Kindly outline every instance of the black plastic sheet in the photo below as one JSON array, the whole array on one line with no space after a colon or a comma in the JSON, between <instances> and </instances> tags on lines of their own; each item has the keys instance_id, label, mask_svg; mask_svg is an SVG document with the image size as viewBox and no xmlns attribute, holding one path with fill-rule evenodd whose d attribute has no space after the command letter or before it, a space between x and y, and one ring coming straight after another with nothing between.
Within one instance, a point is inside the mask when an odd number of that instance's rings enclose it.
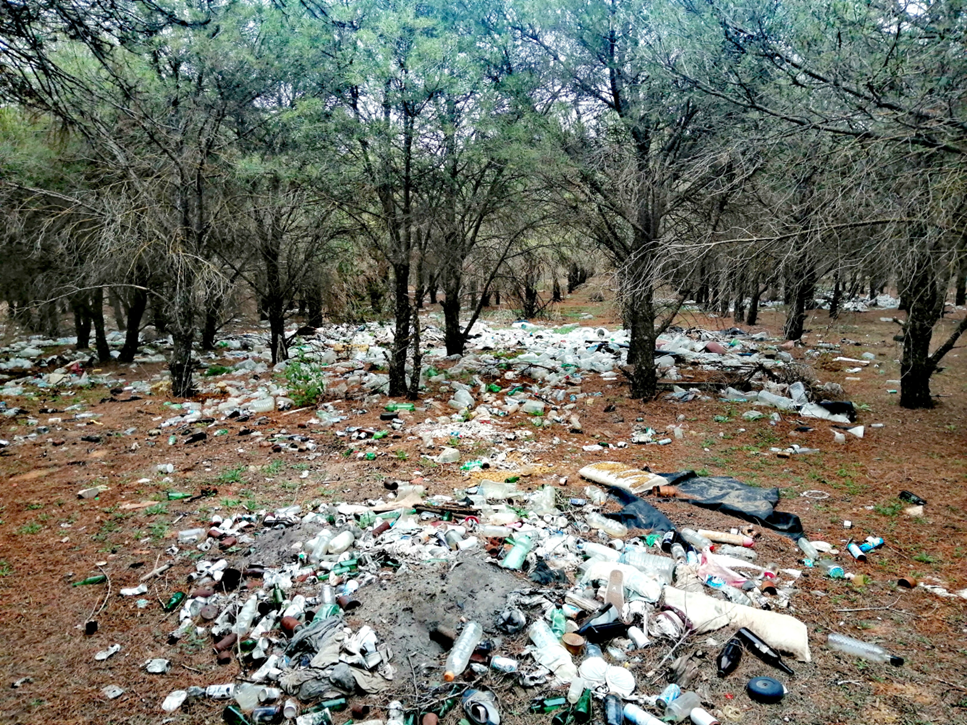
<instances>
[{"instance_id":1,"label":"black plastic sheet","mask_svg":"<svg viewBox=\"0 0 967 725\"><path fill-rule=\"evenodd\" d=\"M608 486L609 494L623 505L621 512L605 514L608 518L616 520L628 527L654 531L663 533L677 529L674 525L666 516L651 505L629 491L619 487Z\"/></svg>"},{"instance_id":2,"label":"black plastic sheet","mask_svg":"<svg viewBox=\"0 0 967 725\"><path fill-rule=\"evenodd\" d=\"M793 514L774 510L781 497L778 488L762 488L750 486L728 476L699 476L693 471L659 474L678 489L681 499L700 507L719 511L779 532L796 539L804 533L800 518Z\"/></svg>"}]
</instances>

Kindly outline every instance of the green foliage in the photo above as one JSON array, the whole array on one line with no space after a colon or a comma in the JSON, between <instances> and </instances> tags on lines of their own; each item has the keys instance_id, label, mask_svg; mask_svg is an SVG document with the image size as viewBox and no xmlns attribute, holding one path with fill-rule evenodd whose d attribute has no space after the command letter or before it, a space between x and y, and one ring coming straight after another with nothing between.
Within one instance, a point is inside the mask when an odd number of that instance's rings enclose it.
<instances>
[{"instance_id":1,"label":"green foliage","mask_svg":"<svg viewBox=\"0 0 967 725\"><path fill-rule=\"evenodd\" d=\"M297 357L288 361L284 373L286 379L288 394L297 407L311 406L316 404L323 396L325 392L324 366L307 358L301 350Z\"/></svg>"},{"instance_id":2,"label":"green foliage","mask_svg":"<svg viewBox=\"0 0 967 725\"><path fill-rule=\"evenodd\" d=\"M39 533L43 527L38 521L34 521L23 525L16 530L17 535L31 535Z\"/></svg>"},{"instance_id":3,"label":"green foliage","mask_svg":"<svg viewBox=\"0 0 967 725\"><path fill-rule=\"evenodd\" d=\"M231 371L231 369L227 367L220 365L211 365L205 372L205 376L211 377L225 374Z\"/></svg>"}]
</instances>

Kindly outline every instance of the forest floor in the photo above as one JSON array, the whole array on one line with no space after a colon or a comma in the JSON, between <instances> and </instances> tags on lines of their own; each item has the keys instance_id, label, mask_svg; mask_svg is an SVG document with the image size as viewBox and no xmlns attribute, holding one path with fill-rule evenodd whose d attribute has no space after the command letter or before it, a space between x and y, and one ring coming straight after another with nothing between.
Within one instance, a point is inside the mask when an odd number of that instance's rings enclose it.
<instances>
[{"instance_id":1,"label":"forest floor","mask_svg":"<svg viewBox=\"0 0 967 725\"><path fill-rule=\"evenodd\" d=\"M874 310L831 319L822 311L808 318L804 346L849 340L842 352L854 358L873 352L880 367L849 376L829 355L816 363L819 380L839 382L859 410L866 437L835 444L828 425L813 421L813 431L797 434L795 419L743 421L744 405L717 401L639 403L628 398L627 384L589 376L582 389L603 395L581 411L583 434L568 433L566 427L534 430L528 475L517 485L528 491L567 476L566 492L579 497L586 484L576 471L594 461L619 460L658 472L694 469L781 489L779 509L800 515L808 536L843 548L848 537L883 536L886 545L849 569L863 578L832 580L807 571L787 611L807 624L811 633L812 663L793 663L797 676L783 678L789 693L780 705L756 705L742 691L749 676L776 673L749 656L729 679L715 678L713 660L724 637L717 631L714 647L702 635L685 647L704 652L699 688L724 723L906 724L967 722L967 600L940 597L924 588L898 589L901 575L958 590L967 585L967 352L955 348L932 384L939 404L931 410L909 411L898 406L896 325L879 320L893 313ZM75 403L102 416L92 425L72 426L7 449L0 461L0 721L7 723L208 723L221 721L222 704L206 700L166 716L158 706L171 689L233 681L239 665L217 666L206 640L190 637L170 646L166 636L177 624L175 614L163 615L158 604L182 586L190 561L149 582L151 606L140 610L132 597L106 596L104 585L72 587L70 583L104 571L114 591L132 586L161 559L180 529L201 525L204 516L322 501L359 501L384 494L383 481L421 478L429 493L451 493L470 484L458 465L439 465L421 457L421 439L402 434L366 444L380 454L372 461L344 455L348 445L330 429L305 430L319 445L315 459L241 441L235 421L218 424L230 432L191 446L167 447L165 437L147 438L169 401L159 394L128 403L112 402L108 390L96 388L8 401L43 421ZM833 630L881 643L907 661L897 668L846 658L825 648L825 633ZM660 431L684 415L685 438L666 446L633 446L585 453L586 444L629 440L637 419ZM583 291L553 310L554 318L592 325L617 325L609 304L590 302ZM736 520L672 501L656 504L675 524L727 530ZM798 550L790 540L765 532L759 556L794 567ZM634 670L641 690L655 694L663 687L647 676L669 648L655 643ZM527 715L526 698L501 700L505 722L550 722L550 715ZM677 324L708 329L732 327L732 320L684 313ZM910 490L929 501L921 517L907 517L896 494ZM167 500L167 490L194 491L217 487L217 497L190 502ZM114 372L130 381L159 375L162 366L124 367ZM796 443L821 450L817 453L781 459L768 449ZM488 454L486 443L470 439L455 441L465 460ZM173 660L169 674L149 675L139 665L153 656ZM273 411L261 430L295 429L295 418ZM780 332L781 314L766 310L756 331ZM2 420L0 438L25 433L22 422ZM78 499L77 490L100 484L108 487L97 499ZM344 424L379 426L379 409ZM92 656L116 642L121 653L100 663ZM105 698L101 688L116 683L126 691L116 701ZM161 481L156 464L174 462L170 483ZM100 623L96 633L86 636L83 625L92 617ZM385 717L385 702L374 697L375 717ZM459 708L445 718L448 725L463 717ZM409 425L430 414L417 412L406 418ZM806 491L824 491L822 499L801 496ZM349 712L334 713L338 725L349 719ZM101 442L81 440L95 432Z\"/></svg>"}]
</instances>

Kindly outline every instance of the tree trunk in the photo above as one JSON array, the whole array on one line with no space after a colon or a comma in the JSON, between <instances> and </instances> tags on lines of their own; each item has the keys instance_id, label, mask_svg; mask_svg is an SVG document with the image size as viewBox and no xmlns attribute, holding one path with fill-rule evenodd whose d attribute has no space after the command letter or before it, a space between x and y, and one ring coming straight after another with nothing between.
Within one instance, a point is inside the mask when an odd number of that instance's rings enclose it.
<instances>
[{"instance_id":1,"label":"tree trunk","mask_svg":"<svg viewBox=\"0 0 967 725\"><path fill-rule=\"evenodd\" d=\"M109 300L118 330L125 331L127 323L127 317L125 314L125 306L118 291L112 286L108 291Z\"/></svg>"},{"instance_id":2,"label":"tree trunk","mask_svg":"<svg viewBox=\"0 0 967 725\"><path fill-rule=\"evenodd\" d=\"M552 302L562 302L563 298L560 283L556 276L555 276L553 280L552 293Z\"/></svg>"},{"instance_id":3,"label":"tree trunk","mask_svg":"<svg viewBox=\"0 0 967 725\"><path fill-rule=\"evenodd\" d=\"M757 319L759 308L759 304L761 296L764 291L756 284L752 289L750 301L745 320L746 325L752 326L757 324Z\"/></svg>"},{"instance_id":4,"label":"tree trunk","mask_svg":"<svg viewBox=\"0 0 967 725\"><path fill-rule=\"evenodd\" d=\"M321 284L317 281L313 281L306 291L306 300L307 310L306 323L310 326L315 328L322 327L324 323L322 291Z\"/></svg>"},{"instance_id":5,"label":"tree trunk","mask_svg":"<svg viewBox=\"0 0 967 725\"><path fill-rule=\"evenodd\" d=\"M733 318L736 323L740 322L745 318L746 277L744 274L740 274L737 279L734 294Z\"/></svg>"},{"instance_id":6,"label":"tree trunk","mask_svg":"<svg viewBox=\"0 0 967 725\"><path fill-rule=\"evenodd\" d=\"M842 293L842 289L839 271L837 271L834 276L834 287L829 309L829 317L836 320L839 316L839 311Z\"/></svg>"},{"instance_id":7,"label":"tree trunk","mask_svg":"<svg viewBox=\"0 0 967 725\"><path fill-rule=\"evenodd\" d=\"M394 397L400 397L407 394L407 384L405 372L406 359L410 341L410 332L412 308L409 297L409 284L410 264L407 260L393 265L394 277L395 331L389 365L389 396Z\"/></svg>"},{"instance_id":8,"label":"tree trunk","mask_svg":"<svg viewBox=\"0 0 967 725\"><path fill-rule=\"evenodd\" d=\"M78 350L87 350L90 346L91 321L85 292L71 297L70 302L74 319L75 334L77 338L75 348Z\"/></svg>"},{"instance_id":9,"label":"tree trunk","mask_svg":"<svg viewBox=\"0 0 967 725\"><path fill-rule=\"evenodd\" d=\"M432 285L429 289L429 297L431 305L436 305L438 301L438 291L436 285Z\"/></svg>"},{"instance_id":10,"label":"tree trunk","mask_svg":"<svg viewBox=\"0 0 967 725\"><path fill-rule=\"evenodd\" d=\"M132 363L139 347L139 338L141 321L147 306L147 290L136 288L132 291L125 328L125 341L118 358L119 362Z\"/></svg>"},{"instance_id":11,"label":"tree trunk","mask_svg":"<svg viewBox=\"0 0 967 725\"><path fill-rule=\"evenodd\" d=\"M801 338L804 332L804 327L807 309L811 307L814 296L816 276L815 267L808 258L801 258L787 274L787 287L788 307L784 330L785 340L797 340Z\"/></svg>"},{"instance_id":12,"label":"tree trunk","mask_svg":"<svg viewBox=\"0 0 967 725\"><path fill-rule=\"evenodd\" d=\"M929 351L933 328L933 321L926 304L917 303L921 296L916 295L910 303L905 331L903 337L903 348L900 369L901 376L900 407L917 409L932 407L933 403L930 392L930 378L934 371L929 358Z\"/></svg>"},{"instance_id":13,"label":"tree trunk","mask_svg":"<svg viewBox=\"0 0 967 725\"><path fill-rule=\"evenodd\" d=\"M626 314L630 330L630 340L628 356L628 364L632 367L631 386L631 395L632 399L652 400L657 394L657 372L655 366L656 335L654 328L654 309L650 289L635 295Z\"/></svg>"},{"instance_id":14,"label":"tree trunk","mask_svg":"<svg viewBox=\"0 0 967 725\"><path fill-rule=\"evenodd\" d=\"M955 305L960 306L967 304L967 235L961 240L961 247L955 265Z\"/></svg>"},{"instance_id":15,"label":"tree trunk","mask_svg":"<svg viewBox=\"0 0 967 725\"><path fill-rule=\"evenodd\" d=\"M494 289L494 302L496 307L500 307L501 303L501 296L500 289Z\"/></svg>"},{"instance_id":16,"label":"tree trunk","mask_svg":"<svg viewBox=\"0 0 967 725\"><path fill-rule=\"evenodd\" d=\"M412 321L412 344L413 348L412 359L412 369L407 398L412 401L418 400L420 379L421 379L422 365L421 334L420 322L418 313L414 313ZM419 297L423 297L424 291L422 287L417 291Z\"/></svg>"},{"instance_id":17,"label":"tree trunk","mask_svg":"<svg viewBox=\"0 0 967 725\"><path fill-rule=\"evenodd\" d=\"M922 251L904 264L900 271L900 288L901 306L908 312L902 339L903 348L900 365L900 406L907 408L929 408L934 404L930 394L930 379L937 365L931 360L929 351L934 325L939 319L944 303L946 285L942 285L945 293L939 293L940 285L937 278L937 271L932 263L929 251ZM923 240L911 239L912 244L922 244Z\"/></svg>"},{"instance_id":18,"label":"tree trunk","mask_svg":"<svg viewBox=\"0 0 967 725\"><path fill-rule=\"evenodd\" d=\"M216 338L219 327L221 310L223 302L222 295L216 292L210 291L206 297L205 304L205 313L202 332L201 343L202 350L210 351L215 349Z\"/></svg>"},{"instance_id":19,"label":"tree trunk","mask_svg":"<svg viewBox=\"0 0 967 725\"><path fill-rule=\"evenodd\" d=\"M185 398L194 396L192 351L195 329L194 279L190 269L186 269L182 274L174 294L174 308L171 322L172 328L173 348L169 365L173 396Z\"/></svg>"},{"instance_id":20,"label":"tree trunk","mask_svg":"<svg viewBox=\"0 0 967 725\"><path fill-rule=\"evenodd\" d=\"M460 294L459 287L448 287L444 290L445 298L442 303L445 326L445 342L447 355L463 355L465 348L465 340L460 322Z\"/></svg>"},{"instance_id":21,"label":"tree trunk","mask_svg":"<svg viewBox=\"0 0 967 725\"><path fill-rule=\"evenodd\" d=\"M105 323L103 311L104 301L104 295L103 288L99 287L91 294L91 305L90 309L92 322L95 334L95 344L98 360L100 363L106 363L111 361L110 348L106 339Z\"/></svg>"}]
</instances>

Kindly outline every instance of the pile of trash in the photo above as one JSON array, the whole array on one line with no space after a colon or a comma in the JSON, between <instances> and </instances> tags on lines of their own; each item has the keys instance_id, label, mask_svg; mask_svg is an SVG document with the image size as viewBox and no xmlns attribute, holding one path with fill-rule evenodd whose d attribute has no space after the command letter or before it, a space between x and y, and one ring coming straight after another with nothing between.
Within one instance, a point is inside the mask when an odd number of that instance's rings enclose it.
<instances>
[{"instance_id":1,"label":"pile of trash","mask_svg":"<svg viewBox=\"0 0 967 725\"><path fill-rule=\"evenodd\" d=\"M716 660L720 677L730 674L746 651L787 676L793 673L784 656L808 663L811 659L808 627L793 615L801 569L757 562L755 526L746 524L726 532L676 528L645 496L712 508L797 537L804 563L833 578L846 576L831 545L803 538L797 518L774 511L779 494L725 481L678 474L661 476L617 463L597 463L579 471L589 482L583 498L567 497L554 485L524 494L512 479L479 481L468 489L427 498L422 486L402 483L382 499L303 510L298 506L230 517L215 516L179 533L169 561L141 578L147 581L180 562L194 561L184 590L172 593L163 610L177 613L179 624L168 635L172 644L190 636L210 639L218 663L238 662L243 674L235 681L174 690L159 705L169 713L203 700L225 700L224 719L231 723L275 722L287 717L299 725L331 723L333 711L352 709L353 721L379 722L372 695L389 702L386 723L431 725L459 704L473 725L500 725L500 705L494 688L512 686L532 700L531 712L552 713L554 725L589 721L593 702L601 702L610 725L627 719L639 725L665 721L717 722L713 712L690 687L700 672L701 661L677 651L687 638L729 627L735 630ZM634 674L646 648L667 648L669 686L658 695ZM833 634L828 646L875 661L903 662L878 647ZM774 678L756 677L747 684L748 696L761 703L781 700L785 687ZM883 539L848 545L848 552L861 562ZM166 673L169 661L155 658L143 666L151 673ZM134 598L146 592L145 585L120 591ZM442 647L432 650L416 641L425 636ZM441 594L458 601L426 602ZM431 612L451 620L428 622Z\"/></svg>"}]
</instances>

